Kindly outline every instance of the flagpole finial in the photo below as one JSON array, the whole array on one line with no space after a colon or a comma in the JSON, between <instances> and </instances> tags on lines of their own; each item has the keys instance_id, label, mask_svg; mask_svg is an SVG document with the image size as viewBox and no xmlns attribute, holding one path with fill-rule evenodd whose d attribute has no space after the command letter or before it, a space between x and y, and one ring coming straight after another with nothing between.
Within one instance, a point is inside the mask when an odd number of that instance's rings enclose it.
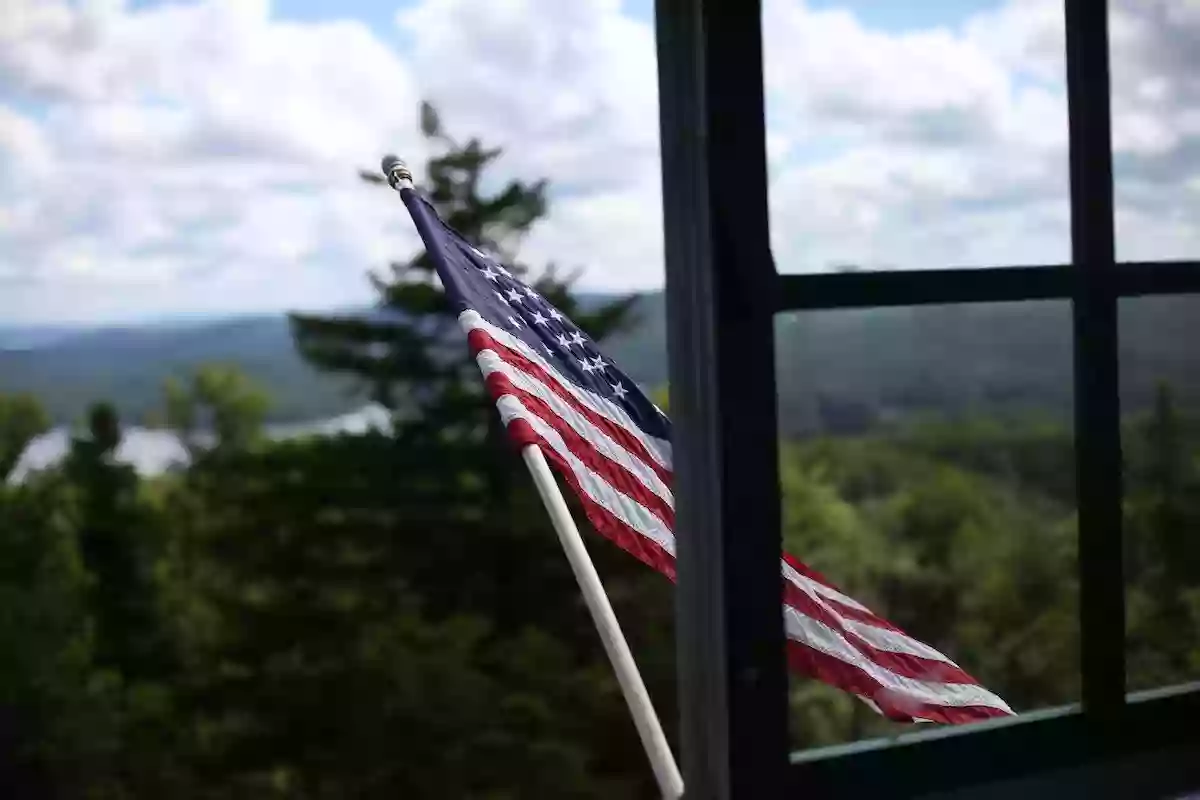
<instances>
[{"instance_id":1,"label":"flagpole finial","mask_svg":"<svg viewBox=\"0 0 1200 800\"><path fill-rule=\"evenodd\" d=\"M403 160L392 154L384 155L381 164L381 170L392 188L398 191L405 188L413 189L413 178L411 172Z\"/></svg>"}]
</instances>

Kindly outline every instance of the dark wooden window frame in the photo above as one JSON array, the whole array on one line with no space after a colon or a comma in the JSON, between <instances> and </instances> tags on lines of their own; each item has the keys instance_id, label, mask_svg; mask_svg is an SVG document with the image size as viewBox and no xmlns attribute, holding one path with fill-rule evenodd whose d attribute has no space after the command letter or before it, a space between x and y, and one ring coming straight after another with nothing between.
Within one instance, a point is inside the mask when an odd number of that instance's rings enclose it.
<instances>
[{"instance_id":1,"label":"dark wooden window frame","mask_svg":"<svg viewBox=\"0 0 1200 800\"><path fill-rule=\"evenodd\" d=\"M1104 0L1065 0L1073 263L1064 265L779 276L769 250L760 0L656 0L668 323L679 530L678 643L682 759L689 800L701 798L991 796L1053 792L1055 796L1151 796L1200 786L1200 760L1192 754L1200 743L1200 685L1127 696L1125 678L1117 307L1120 297L1200 292L1200 262L1119 263L1115 260L1107 8ZM1077 706L1022 715L1014 720L907 734L899 739L789 755L779 564L780 524L773 315L790 310L1068 299L1073 310L1075 434L1078 493L1082 697Z\"/></svg>"}]
</instances>

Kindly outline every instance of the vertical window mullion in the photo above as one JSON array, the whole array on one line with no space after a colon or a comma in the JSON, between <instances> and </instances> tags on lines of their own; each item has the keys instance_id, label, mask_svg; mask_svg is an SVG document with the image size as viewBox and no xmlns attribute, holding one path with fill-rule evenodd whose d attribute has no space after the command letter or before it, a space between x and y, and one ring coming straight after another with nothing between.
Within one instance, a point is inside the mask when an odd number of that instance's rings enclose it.
<instances>
[{"instance_id":1,"label":"vertical window mullion","mask_svg":"<svg viewBox=\"0 0 1200 800\"><path fill-rule=\"evenodd\" d=\"M656 0L664 218L669 370L674 443L678 576L677 621L682 763L688 800L781 797L788 766L787 692L780 569L780 516L773 325L775 274L769 250L760 3L756 0Z\"/></svg>"},{"instance_id":2,"label":"vertical window mullion","mask_svg":"<svg viewBox=\"0 0 1200 800\"><path fill-rule=\"evenodd\" d=\"M1085 713L1098 720L1118 720L1125 702L1124 595L1122 552L1122 498L1118 346L1107 10L1105 0L1065 0L1068 103L1069 112L1072 261L1078 273L1073 301L1076 457L1078 504L1081 697Z\"/></svg>"}]
</instances>

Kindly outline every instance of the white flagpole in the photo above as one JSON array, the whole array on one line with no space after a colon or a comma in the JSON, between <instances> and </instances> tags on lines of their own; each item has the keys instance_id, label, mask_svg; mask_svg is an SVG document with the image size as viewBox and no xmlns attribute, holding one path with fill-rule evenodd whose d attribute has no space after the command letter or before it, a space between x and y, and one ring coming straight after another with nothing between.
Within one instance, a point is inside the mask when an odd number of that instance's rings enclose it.
<instances>
[{"instance_id":1,"label":"white flagpole","mask_svg":"<svg viewBox=\"0 0 1200 800\"><path fill-rule=\"evenodd\" d=\"M672 800L682 797L684 788L681 775L643 681L596 570L555 479L539 446L529 445L522 449L522 455L557 533L614 670L649 759L663 797Z\"/></svg>"},{"instance_id":2,"label":"white flagpole","mask_svg":"<svg viewBox=\"0 0 1200 800\"><path fill-rule=\"evenodd\" d=\"M683 780L643 681L596 570L554 477L539 447L528 444L521 453L559 538L622 690L661 792L665 800L677 800L683 796ZM392 188L398 191L413 188L412 175L404 162L390 155L383 158L381 168Z\"/></svg>"}]
</instances>

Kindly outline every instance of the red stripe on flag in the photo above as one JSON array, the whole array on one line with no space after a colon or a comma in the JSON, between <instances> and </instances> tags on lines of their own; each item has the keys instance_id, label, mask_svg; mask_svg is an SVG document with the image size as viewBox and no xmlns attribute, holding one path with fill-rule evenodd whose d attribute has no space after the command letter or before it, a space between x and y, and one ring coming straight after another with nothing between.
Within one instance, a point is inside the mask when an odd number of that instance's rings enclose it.
<instances>
[{"instance_id":1,"label":"red stripe on flag","mask_svg":"<svg viewBox=\"0 0 1200 800\"><path fill-rule=\"evenodd\" d=\"M644 563L675 581L675 559L658 544L619 519L607 509L592 500L582 488L574 471L549 443L542 439L524 419L514 419L508 423L507 428L513 438L519 445L534 444L540 447L546 459L556 467L560 475L572 489L582 505L586 516L596 530L612 542Z\"/></svg>"},{"instance_id":2,"label":"red stripe on flag","mask_svg":"<svg viewBox=\"0 0 1200 800\"><path fill-rule=\"evenodd\" d=\"M639 439L624 427L601 415L581 402L561 384L562 378L548 373L538 365L520 353L505 346L483 330L476 328L468 332L468 340L472 354L476 355L485 350L492 350L505 361L544 385L557 396L586 418L589 422L609 435L612 439L654 471L663 483L670 487L672 476L671 470L662 466L647 449Z\"/></svg>"},{"instance_id":3,"label":"red stripe on flag","mask_svg":"<svg viewBox=\"0 0 1200 800\"><path fill-rule=\"evenodd\" d=\"M493 372L484 379L488 389L495 400L505 395L512 395L520 399L525 408L555 429L571 452L593 472L617 491L640 504L660 519L669 527L674 526L674 516L672 508L623 465L615 462L600 452L548 406L546 402L533 393L516 387L508 377L498 372Z\"/></svg>"},{"instance_id":4,"label":"red stripe on flag","mask_svg":"<svg viewBox=\"0 0 1200 800\"><path fill-rule=\"evenodd\" d=\"M822 594L821 599L829 605L835 608L840 615L848 619L903 633L901 629L870 611L840 601ZM781 558L798 573L811 580L840 595L846 596L844 592L820 573L784 551Z\"/></svg>"},{"instance_id":5,"label":"red stripe on flag","mask_svg":"<svg viewBox=\"0 0 1200 800\"><path fill-rule=\"evenodd\" d=\"M793 669L821 681L872 700L887 718L900 722L911 722L922 720L952 724L975 722L990 718L1010 716L1004 710L984 705L950 706L917 701L897 691L884 686L862 669L813 648L797 640L789 639L787 645L788 663Z\"/></svg>"},{"instance_id":6,"label":"red stripe on flag","mask_svg":"<svg viewBox=\"0 0 1200 800\"><path fill-rule=\"evenodd\" d=\"M840 634L862 657L902 677L918 680L951 683L974 684L975 680L961 668L941 660L879 648L866 640L857 632L848 627L843 619L785 580L785 602L801 614L824 625ZM910 640L912 638L892 627L891 632Z\"/></svg>"}]
</instances>

